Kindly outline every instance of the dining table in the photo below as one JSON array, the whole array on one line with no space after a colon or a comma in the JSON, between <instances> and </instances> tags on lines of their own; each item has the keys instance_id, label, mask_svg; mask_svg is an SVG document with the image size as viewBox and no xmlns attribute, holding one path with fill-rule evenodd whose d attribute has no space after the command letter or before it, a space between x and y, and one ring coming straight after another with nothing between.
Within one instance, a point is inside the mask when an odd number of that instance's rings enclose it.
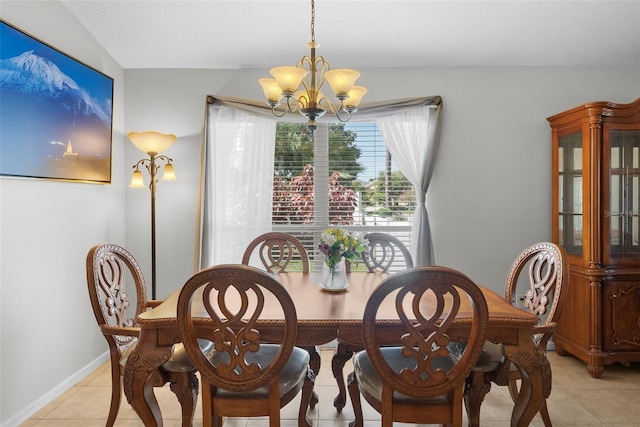
<instances>
[{"instance_id":1,"label":"dining table","mask_svg":"<svg viewBox=\"0 0 640 427\"><path fill-rule=\"evenodd\" d=\"M317 374L320 368L320 357L315 348L336 340L355 348L364 347L362 336L362 318L367 300L377 286L388 276L384 273L351 272L348 277L348 287L341 291L326 290L318 285L321 281L321 274L312 273L290 272L273 275L287 289L295 304L298 320L296 343L311 353L310 367ZM487 302L489 314L486 339L503 345L505 357L511 361L522 374L521 392L515 402L511 417L511 426L528 426L550 393L551 383L551 370L545 351L540 351L534 343L534 326L540 321L536 315L515 307L491 289L480 286ZM179 289L167 297L160 305L137 316L136 320L140 330L139 339L125 366L123 384L126 397L146 427L159 427L163 425L162 415L153 392L155 371L170 357L173 345L181 341L176 318ZM383 344L398 344L401 326L394 308L391 304L380 308L378 322L385 323L386 335L381 338ZM343 352L349 346L338 345L331 369L338 383L338 394L333 404L340 410L347 397L341 370L350 355ZM267 303L258 326L263 340L276 342L283 332L277 318L271 318ZM449 335L463 341L470 331L472 310L461 308ZM207 318L206 312L198 305L194 303L192 316ZM210 418L203 414L204 421ZM209 408L204 401L203 408Z\"/></svg>"}]
</instances>

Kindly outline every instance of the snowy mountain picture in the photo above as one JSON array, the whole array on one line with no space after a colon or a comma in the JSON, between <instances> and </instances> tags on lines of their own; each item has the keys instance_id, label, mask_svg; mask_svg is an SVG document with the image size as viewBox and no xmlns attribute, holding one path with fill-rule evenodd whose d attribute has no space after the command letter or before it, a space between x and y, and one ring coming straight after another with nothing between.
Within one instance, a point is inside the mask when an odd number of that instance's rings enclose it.
<instances>
[{"instance_id":1,"label":"snowy mountain picture","mask_svg":"<svg viewBox=\"0 0 640 427\"><path fill-rule=\"evenodd\" d=\"M111 181L111 156L113 79L35 39L3 21L0 21L0 175L100 182L107 183Z\"/></svg>"}]
</instances>

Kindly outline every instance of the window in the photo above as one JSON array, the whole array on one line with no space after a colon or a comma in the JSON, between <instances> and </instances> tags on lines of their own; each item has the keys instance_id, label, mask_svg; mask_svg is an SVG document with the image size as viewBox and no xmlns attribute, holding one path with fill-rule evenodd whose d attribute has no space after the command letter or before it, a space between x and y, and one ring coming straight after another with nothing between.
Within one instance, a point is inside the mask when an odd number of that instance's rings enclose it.
<instances>
[{"instance_id":1,"label":"window","mask_svg":"<svg viewBox=\"0 0 640 427\"><path fill-rule=\"evenodd\" d=\"M282 231L294 235L304 244L310 258L312 270L319 270L323 260L317 249L320 234L327 228L338 226L351 231L367 232L376 231L392 234L410 248L412 214L415 208L415 195L413 186L398 169L386 148L379 129L376 123L350 123L320 124L313 136L308 132L304 123L279 123L276 132L274 168L272 222L274 231Z\"/></svg>"}]
</instances>

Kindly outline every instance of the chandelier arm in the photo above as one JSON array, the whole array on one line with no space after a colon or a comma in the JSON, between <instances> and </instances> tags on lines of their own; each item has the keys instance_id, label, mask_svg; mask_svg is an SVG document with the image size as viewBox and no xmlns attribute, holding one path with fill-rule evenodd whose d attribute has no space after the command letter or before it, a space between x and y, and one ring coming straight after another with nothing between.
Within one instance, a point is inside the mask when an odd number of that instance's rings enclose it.
<instances>
[{"instance_id":1,"label":"chandelier arm","mask_svg":"<svg viewBox=\"0 0 640 427\"><path fill-rule=\"evenodd\" d=\"M322 81L321 85L322 84L324 84L325 80L324 76L325 72L330 70L331 68L329 62L325 60L323 56L317 56L316 60L314 65Z\"/></svg>"},{"instance_id":2,"label":"chandelier arm","mask_svg":"<svg viewBox=\"0 0 640 427\"><path fill-rule=\"evenodd\" d=\"M300 109L300 102L292 96L287 98L287 113L290 112L294 112Z\"/></svg>"},{"instance_id":3,"label":"chandelier arm","mask_svg":"<svg viewBox=\"0 0 640 427\"><path fill-rule=\"evenodd\" d=\"M340 122L346 122L350 120L351 116L351 112L344 108L342 102L341 104L341 108L336 112L335 113L336 116ZM340 116L347 117L344 119Z\"/></svg>"},{"instance_id":4,"label":"chandelier arm","mask_svg":"<svg viewBox=\"0 0 640 427\"><path fill-rule=\"evenodd\" d=\"M340 106L338 107L331 102L331 100L326 97L324 97L318 102L318 106L329 110L334 114L337 116L345 110L343 101L340 101Z\"/></svg>"},{"instance_id":5,"label":"chandelier arm","mask_svg":"<svg viewBox=\"0 0 640 427\"><path fill-rule=\"evenodd\" d=\"M275 117L280 118L287 114L287 113L291 111L288 109L284 111L280 114L278 113L276 109L277 105L275 106L273 106L271 112L272 110L272 113Z\"/></svg>"},{"instance_id":6,"label":"chandelier arm","mask_svg":"<svg viewBox=\"0 0 640 427\"><path fill-rule=\"evenodd\" d=\"M297 67L305 69L309 72L313 66L311 59L308 55L304 55L299 61L296 65Z\"/></svg>"}]
</instances>

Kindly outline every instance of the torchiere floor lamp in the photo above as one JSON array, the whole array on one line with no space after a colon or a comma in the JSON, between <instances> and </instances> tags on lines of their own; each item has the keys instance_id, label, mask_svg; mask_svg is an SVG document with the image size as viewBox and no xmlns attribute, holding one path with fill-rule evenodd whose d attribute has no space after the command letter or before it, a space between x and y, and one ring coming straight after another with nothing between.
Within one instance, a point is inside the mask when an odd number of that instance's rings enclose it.
<instances>
[{"instance_id":1,"label":"torchiere floor lamp","mask_svg":"<svg viewBox=\"0 0 640 427\"><path fill-rule=\"evenodd\" d=\"M157 180L158 162L165 162L162 180L176 180L176 178L171 158L158 154L169 148L176 141L176 136L171 134L164 134L153 131L146 131L144 132L130 132L127 136L139 150L149 155L149 158L139 160L133 167L134 169L129 187L134 188L145 188L143 174L139 167L144 166L150 174L151 181L149 187L151 194L151 245L152 265L151 298L156 300L156 244L155 221L155 200Z\"/></svg>"}]
</instances>

